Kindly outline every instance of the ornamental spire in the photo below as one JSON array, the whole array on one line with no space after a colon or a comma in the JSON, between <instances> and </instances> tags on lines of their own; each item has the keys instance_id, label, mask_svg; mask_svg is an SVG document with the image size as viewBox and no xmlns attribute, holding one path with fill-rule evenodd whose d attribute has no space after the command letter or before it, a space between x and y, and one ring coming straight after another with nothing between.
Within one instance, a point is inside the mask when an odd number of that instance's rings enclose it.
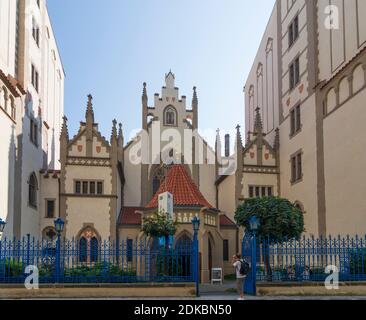
<instances>
[{"instance_id":1,"label":"ornamental spire","mask_svg":"<svg viewBox=\"0 0 366 320\"><path fill-rule=\"evenodd\" d=\"M90 94L86 97L88 97L88 100L86 114L86 121L91 120L92 123L94 123L94 114L92 100L93 98L91 94Z\"/></svg>"},{"instance_id":2,"label":"ornamental spire","mask_svg":"<svg viewBox=\"0 0 366 320\"><path fill-rule=\"evenodd\" d=\"M122 123L119 123L119 127L118 138L119 146L122 147L123 147L124 141L122 126Z\"/></svg>"},{"instance_id":3,"label":"ornamental spire","mask_svg":"<svg viewBox=\"0 0 366 320\"><path fill-rule=\"evenodd\" d=\"M192 102L192 106L193 110L195 108L197 108L198 104L198 100L197 95L196 88L194 85L193 90L193 95Z\"/></svg>"},{"instance_id":4,"label":"ornamental spire","mask_svg":"<svg viewBox=\"0 0 366 320\"><path fill-rule=\"evenodd\" d=\"M257 134L263 134L263 127L260 113L260 109L258 106L255 111L256 111L255 121L254 126L254 133Z\"/></svg>"},{"instance_id":5,"label":"ornamental spire","mask_svg":"<svg viewBox=\"0 0 366 320\"><path fill-rule=\"evenodd\" d=\"M61 131L61 137L66 137L67 141L69 139L68 128L67 124L67 120L68 120L66 116L63 116L63 121Z\"/></svg>"},{"instance_id":6,"label":"ornamental spire","mask_svg":"<svg viewBox=\"0 0 366 320\"><path fill-rule=\"evenodd\" d=\"M280 139L279 132L279 128L276 128L275 133L274 148L275 151L279 151L280 145Z\"/></svg>"},{"instance_id":7,"label":"ornamental spire","mask_svg":"<svg viewBox=\"0 0 366 320\"><path fill-rule=\"evenodd\" d=\"M115 139L116 141L117 139L117 127L116 129L117 122L115 118L112 123L113 123L112 129L111 140L111 141Z\"/></svg>"},{"instance_id":8,"label":"ornamental spire","mask_svg":"<svg viewBox=\"0 0 366 320\"><path fill-rule=\"evenodd\" d=\"M147 85L145 81L143 84L142 100L142 104L145 106L147 106L148 100L147 91L146 87Z\"/></svg>"}]
</instances>

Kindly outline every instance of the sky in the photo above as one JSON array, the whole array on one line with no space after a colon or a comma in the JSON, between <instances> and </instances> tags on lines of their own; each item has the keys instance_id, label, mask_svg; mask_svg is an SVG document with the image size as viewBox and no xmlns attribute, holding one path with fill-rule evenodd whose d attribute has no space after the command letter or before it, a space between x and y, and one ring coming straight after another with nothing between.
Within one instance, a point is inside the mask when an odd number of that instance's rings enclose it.
<instances>
[{"instance_id":1,"label":"sky","mask_svg":"<svg viewBox=\"0 0 366 320\"><path fill-rule=\"evenodd\" d=\"M147 83L149 106L153 105L154 93L160 93L164 84L165 74L171 70L175 75L175 84L180 90L179 94L187 96L187 108L191 103L193 86L197 87L199 103L199 126L203 135L213 147L216 129L220 128L222 136L226 133L234 133L236 125L240 124L243 137L245 129L243 88L274 5L275 0L102 0L48 0L47 4L66 75L65 82L65 114L69 120L69 132L71 137L77 133L80 121L84 120L88 93L92 93L95 118L103 135L109 139L114 118L123 124L126 143L141 126L141 98L143 82Z\"/></svg>"}]
</instances>

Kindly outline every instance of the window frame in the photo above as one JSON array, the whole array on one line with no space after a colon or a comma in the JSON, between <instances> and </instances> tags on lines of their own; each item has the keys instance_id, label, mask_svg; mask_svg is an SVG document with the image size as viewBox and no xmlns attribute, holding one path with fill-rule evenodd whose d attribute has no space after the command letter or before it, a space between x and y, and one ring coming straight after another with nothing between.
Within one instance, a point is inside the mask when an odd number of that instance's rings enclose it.
<instances>
[{"instance_id":1,"label":"window frame","mask_svg":"<svg viewBox=\"0 0 366 320\"><path fill-rule=\"evenodd\" d=\"M28 206L34 209L37 209L38 205L38 180L36 175L35 172L32 172L29 177L28 182ZM31 184L31 183L33 179L34 184Z\"/></svg>"},{"instance_id":2,"label":"window frame","mask_svg":"<svg viewBox=\"0 0 366 320\"><path fill-rule=\"evenodd\" d=\"M299 55L295 57L289 65L289 90L290 92L294 90L299 84L301 82L300 65L300 57Z\"/></svg>"},{"instance_id":3,"label":"window frame","mask_svg":"<svg viewBox=\"0 0 366 320\"><path fill-rule=\"evenodd\" d=\"M292 138L298 134L302 129L301 107L301 103L297 103L289 112L290 130L290 138Z\"/></svg>"},{"instance_id":4,"label":"window frame","mask_svg":"<svg viewBox=\"0 0 366 320\"><path fill-rule=\"evenodd\" d=\"M300 34L299 23L299 13L296 14L296 15L291 21L288 27L288 48L290 49L296 42L299 38ZM291 33L291 37L290 35Z\"/></svg>"},{"instance_id":5,"label":"window frame","mask_svg":"<svg viewBox=\"0 0 366 320\"><path fill-rule=\"evenodd\" d=\"M165 107L163 114L164 126L175 127L179 126L178 125L178 115L177 111L175 107L171 105L169 105ZM174 115L174 119L173 123L168 123L167 118L167 114L168 112L172 112Z\"/></svg>"},{"instance_id":6,"label":"window frame","mask_svg":"<svg viewBox=\"0 0 366 320\"><path fill-rule=\"evenodd\" d=\"M45 199L45 218L47 219L51 219L55 218L56 210L56 199ZM53 204L53 211L52 216L49 216L48 213L48 204L52 202Z\"/></svg>"},{"instance_id":7,"label":"window frame","mask_svg":"<svg viewBox=\"0 0 366 320\"><path fill-rule=\"evenodd\" d=\"M303 152L304 151L300 150L296 152L290 157L291 171L291 181L290 181L292 185L296 184L302 181L304 176L303 169Z\"/></svg>"}]
</instances>

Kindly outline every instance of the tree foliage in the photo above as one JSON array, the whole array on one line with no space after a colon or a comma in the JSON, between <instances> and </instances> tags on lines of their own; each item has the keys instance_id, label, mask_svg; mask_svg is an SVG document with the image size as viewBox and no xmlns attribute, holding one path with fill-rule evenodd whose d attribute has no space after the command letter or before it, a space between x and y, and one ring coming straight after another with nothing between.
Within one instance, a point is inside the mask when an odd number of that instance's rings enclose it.
<instances>
[{"instance_id":1,"label":"tree foliage","mask_svg":"<svg viewBox=\"0 0 366 320\"><path fill-rule=\"evenodd\" d=\"M259 219L260 225L257 233L259 237L268 238L274 242L281 242L292 239L299 239L302 233L305 231L303 214L300 209L288 200L276 197L268 197L266 198L258 198L248 199L241 205L237 209L235 215L235 220L239 226L244 226L248 231L250 217L254 215Z\"/></svg>"},{"instance_id":2,"label":"tree foliage","mask_svg":"<svg viewBox=\"0 0 366 320\"><path fill-rule=\"evenodd\" d=\"M152 216L144 217L143 220L142 230L146 236L150 236L155 238L166 237L170 236L175 234L177 229L177 222L172 220L165 212L155 211Z\"/></svg>"}]
</instances>

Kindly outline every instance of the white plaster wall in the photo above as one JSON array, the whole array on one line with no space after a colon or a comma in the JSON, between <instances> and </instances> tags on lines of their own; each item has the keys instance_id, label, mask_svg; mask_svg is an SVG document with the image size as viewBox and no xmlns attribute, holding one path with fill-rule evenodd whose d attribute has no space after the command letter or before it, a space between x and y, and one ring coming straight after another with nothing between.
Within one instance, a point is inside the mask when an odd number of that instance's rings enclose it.
<instances>
[{"instance_id":1,"label":"white plaster wall","mask_svg":"<svg viewBox=\"0 0 366 320\"><path fill-rule=\"evenodd\" d=\"M366 14L366 5L365 1L355 0L332 0L330 4L337 6L339 14L339 30L330 30L326 28L324 24L327 18L325 13L325 9L329 4L329 0L318 0L319 49L319 74L320 80L328 80L359 52L366 44L366 23L364 18Z\"/></svg>"},{"instance_id":2,"label":"white plaster wall","mask_svg":"<svg viewBox=\"0 0 366 320\"><path fill-rule=\"evenodd\" d=\"M272 141L274 135L274 131L278 126L279 122L278 111L279 106L278 103L279 99L278 92L278 47L277 43L279 34L278 35L277 20L277 6L275 5L260 45L251 70L247 78L244 91L245 97L245 132L253 131L255 115L255 109L260 106L263 123L264 132L269 133L268 141ZM260 65L262 65L262 76L259 78L257 72ZM254 90L254 94L252 98L250 96L250 90L252 86ZM272 42L272 49L270 49L269 43ZM262 77L263 82L257 80Z\"/></svg>"},{"instance_id":3,"label":"white plaster wall","mask_svg":"<svg viewBox=\"0 0 366 320\"><path fill-rule=\"evenodd\" d=\"M1 0L0 3L0 69L2 69L5 74L14 74L15 70L14 63L15 65L15 37L16 19L15 21L16 13L16 1L12 0Z\"/></svg>"},{"instance_id":4,"label":"white plaster wall","mask_svg":"<svg viewBox=\"0 0 366 320\"><path fill-rule=\"evenodd\" d=\"M41 185L40 192L41 196L40 201L40 237L42 237L42 231L47 227L54 227L54 220L59 217L59 178L53 178L51 173L48 178L44 178L44 175L41 175ZM54 218L46 218L46 200L55 200L55 207Z\"/></svg>"},{"instance_id":5,"label":"white plaster wall","mask_svg":"<svg viewBox=\"0 0 366 320\"><path fill-rule=\"evenodd\" d=\"M4 112L1 108L0 111L0 126L1 130L0 139L0 150L2 150L0 157L0 218L7 222L4 232L4 236L12 237L13 233L13 212L14 190L14 166L15 158L16 138L15 125Z\"/></svg>"},{"instance_id":6,"label":"white plaster wall","mask_svg":"<svg viewBox=\"0 0 366 320\"><path fill-rule=\"evenodd\" d=\"M365 190L366 173L365 169L366 155L364 140L364 135L359 133L363 132L366 119L365 105L366 93L365 89L330 115L324 121L324 137L325 167L327 223L327 233L335 235L340 234L361 235L365 234L366 203Z\"/></svg>"},{"instance_id":7,"label":"white plaster wall","mask_svg":"<svg viewBox=\"0 0 366 320\"><path fill-rule=\"evenodd\" d=\"M302 128L300 133L290 139L290 126L289 121L284 121L280 128L280 138L281 142L280 155L280 162L281 196L288 199L293 202L300 201L303 205L306 213L304 217L307 234L311 234L318 235L317 197L317 175L316 152L315 104L315 95L313 95L301 105L302 123ZM301 182L294 184L291 183L291 155L300 150L303 152L302 159L303 180Z\"/></svg>"},{"instance_id":8,"label":"white plaster wall","mask_svg":"<svg viewBox=\"0 0 366 320\"><path fill-rule=\"evenodd\" d=\"M221 211L226 214L229 218L233 220L236 208L235 205L235 175L231 175L226 178L226 179L222 181L218 187L218 202L220 211Z\"/></svg>"},{"instance_id":9,"label":"white plaster wall","mask_svg":"<svg viewBox=\"0 0 366 320\"><path fill-rule=\"evenodd\" d=\"M135 164L129 159L131 148L133 148L133 144L131 144L125 150L124 173L126 181L124 188L124 206L140 206L141 198L141 164Z\"/></svg>"}]
</instances>

